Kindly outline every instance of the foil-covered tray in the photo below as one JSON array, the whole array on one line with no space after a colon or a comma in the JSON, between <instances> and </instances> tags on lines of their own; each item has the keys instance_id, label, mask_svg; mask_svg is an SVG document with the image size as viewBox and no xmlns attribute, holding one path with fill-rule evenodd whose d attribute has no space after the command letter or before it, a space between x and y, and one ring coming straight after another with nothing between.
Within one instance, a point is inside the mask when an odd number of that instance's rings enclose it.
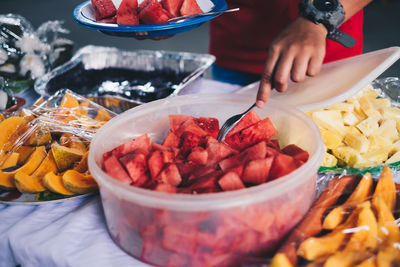
<instances>
[{"instance_id":1,"label":"foil-covered tray","mask_svg":"<svg viewBox=\"0 0 400 267\"><path fill-rule=\"evenodd\" d=\"M215 60L214 56L207 54L202 54L183 52L153 51L144 50L128 51L123 51L116 48L96 46L86 46L78 51L71 60L36 80L34 87L36 92L46 97L61 89L69 89L81 95L98 98L113 96L136 104L140 104L167 97L175 96L185 87L204 73Z\"/></svg>"}]
</instances>

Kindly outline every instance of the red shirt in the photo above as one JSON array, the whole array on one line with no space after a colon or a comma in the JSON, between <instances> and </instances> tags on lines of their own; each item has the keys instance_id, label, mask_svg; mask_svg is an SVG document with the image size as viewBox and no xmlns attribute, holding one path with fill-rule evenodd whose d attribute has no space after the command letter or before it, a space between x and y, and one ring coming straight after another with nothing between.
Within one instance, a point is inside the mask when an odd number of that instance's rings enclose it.
<instances>
[{"instance_id":1,"label":"red shirt","mask_svg":"<svg viewBox=\"0 0 400 267\"><path fill-rule=\"evenodd\" d=\"M298 6L299 0L228 0L228 8L240 7L240 11L231 13L226 13L211 21L210 26L210 45L209 52L216 56L216 64L222 67L234 70L252 73L261 74L264 66L269 44L284 28L298 16ZM341 25L339 29L353 36L357 41L356 45L349 49L332 40L327 40L326 45L326 54L324 63L360 54L362 53L363 43L363 12L362 10Z\"/></svg>"}]
</instances>

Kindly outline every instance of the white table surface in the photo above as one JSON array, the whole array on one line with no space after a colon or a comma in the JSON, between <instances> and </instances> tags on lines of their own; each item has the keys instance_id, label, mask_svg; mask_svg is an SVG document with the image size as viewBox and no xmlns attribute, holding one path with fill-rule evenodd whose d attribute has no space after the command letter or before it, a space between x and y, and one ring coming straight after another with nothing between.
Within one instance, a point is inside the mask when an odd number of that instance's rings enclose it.
<instances>
[{"instance_id":1,"label":"white table surface","mask_svg":"<svg viewBox=\"0 0 400 267\"><path fill-rule=\"evenodd\" d=\"M99 195L66 201L65 202L37 205L14 205L0 204L0 267L11 267L19 264L23 267L70 266L77 267L82 266L86 267L91 266L148 266L125 253L112 241L108 233ZM188 86L181 94L200 93L231 93L239 89L239 86L203 79L198 79Z\"/></svg>"}]
</instances>

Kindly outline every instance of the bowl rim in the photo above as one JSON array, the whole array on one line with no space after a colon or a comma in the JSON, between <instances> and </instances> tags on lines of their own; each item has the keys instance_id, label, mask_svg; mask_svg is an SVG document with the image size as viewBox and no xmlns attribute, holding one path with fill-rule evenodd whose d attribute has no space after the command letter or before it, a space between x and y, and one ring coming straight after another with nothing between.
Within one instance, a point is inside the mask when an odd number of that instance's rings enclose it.
<instances>
[{"instance_id":1,"label":"bowl rim","mask_svg":"<svg viewBox=\"0 0 400 267\"><path fill-rule=\"evenodd\" d=\"M302 184L303 180L310 179L310 168L316 172L311 174L316 178L318 168L322 162L324 151L324 145L318 127L306 114L294 107L282 104L273 100L269 100L266 106L278 108L288 114L293 115L304 122L314 135L311 137L315 142L315 152L311 155L307 162L292 172L275 180L259 185L239 190L224 192L194 195L188 194L172 194L154 191L125 184L113 178L103 171L100 166L96 163L94 152L90 149L88 161L89 169L95 179L99 184L101 194L103 185L113 192L117 187L120 192L118 196L141 205L156 208L165 208L184 211L214 210L238 206L243 206L254 203L255 197L267 191L271 198L276 197L287 191L288 186L295 188ZM99 139L111 128L123 119L147 113L146 110L150 107L155 107L161 109L169 105L179 104L184 105L185 101L191 101L192 104L216 101L223 99L229 101L237 101L241 102L249 100L249 95L231 94L195 94L173 97L175 98L157 100L146 104L135 107L115 117L105 124L95 135L91 143L91 148L100 143ZM252 95L250 101L254 101ZM305 177L299 180L298 177ZM101 174L98 178L96 174Z\"/></svg>"}]
</instances>

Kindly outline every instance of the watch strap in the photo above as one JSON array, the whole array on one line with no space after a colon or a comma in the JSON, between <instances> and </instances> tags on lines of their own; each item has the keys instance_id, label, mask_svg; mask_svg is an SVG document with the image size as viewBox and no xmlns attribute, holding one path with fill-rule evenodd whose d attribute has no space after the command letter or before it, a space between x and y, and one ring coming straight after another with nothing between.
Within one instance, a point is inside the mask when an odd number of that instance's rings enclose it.
<instances>
[{"instance_id":1,"label":"watch strap","mask_svg":"<svg viewBox=\"0 0 400 267\"><path fill-rule=\"evenodd\" d=\"M328 36L327 34L327 39L330 39L335 41L347 48L351 48L356 44L356 40L350 35L337 29L332 30L334 31L329 32Z\"/></svg>"}]
</instances>

